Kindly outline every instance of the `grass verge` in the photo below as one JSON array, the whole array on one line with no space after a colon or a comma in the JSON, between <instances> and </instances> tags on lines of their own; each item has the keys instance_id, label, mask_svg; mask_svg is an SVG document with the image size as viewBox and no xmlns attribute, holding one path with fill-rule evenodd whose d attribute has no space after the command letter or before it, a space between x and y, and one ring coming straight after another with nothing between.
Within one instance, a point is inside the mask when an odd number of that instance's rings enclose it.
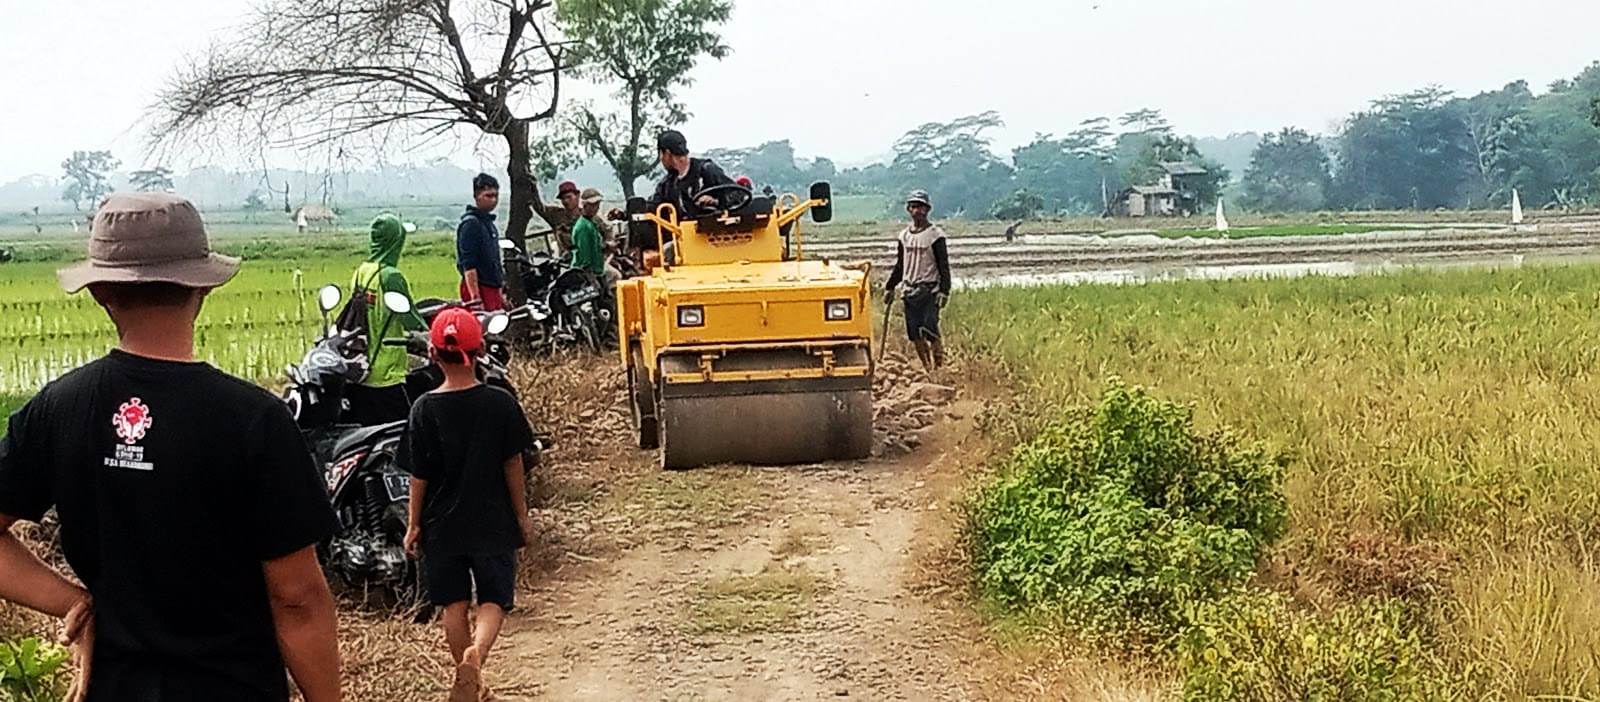
<instances>
[{"instance_id":1,"label":"grass verge","mask_svg":"<svg viewBox=\"0 0 1600 702\"><path fill-rule=\"evenodd\" d=\"M1092 402L1113 374L1194 409L1197 427L1230 426L1289 457L1284 486L1290 514L1287 531L1258 574L1314 632L1377 621L1365 614L1330 615L1372 598L1374 610L1404 609L1395 626L1440 662L1432 681L1473 697L1523 699L1553 695L1600 699L1600 472L1600 349L1587 332L1600 310L1600 267L1555 266L1485 271L1411 271L1370 277L1152 283L1144 285L998 289L972 292L952 302L951 336L966 349L982 349L1018 382L1032 412L1014 420L1030 433L1063 408ZM1294 649L1258 647L1264 665L1307 663Z\"/></svg>"}]
</instances>

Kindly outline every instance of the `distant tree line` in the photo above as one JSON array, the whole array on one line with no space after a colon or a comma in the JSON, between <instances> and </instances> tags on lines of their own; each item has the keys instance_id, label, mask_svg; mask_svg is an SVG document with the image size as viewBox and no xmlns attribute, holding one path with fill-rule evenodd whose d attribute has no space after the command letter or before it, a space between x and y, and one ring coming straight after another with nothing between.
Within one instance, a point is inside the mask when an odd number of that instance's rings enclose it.
<instances>
[{"instance_id":1,"label":"distant tree line","mask_svg":"<svg viewBox=\"0 0 1600 702\"><path fill-rule=\"evenodd\" d=\"M1433 87L1377 100L1366 110L1352 115L1326 143L1293 127L1269 136L1260 144L1243 179L1243 205L1261 210L1360 209L1419 209L1506 206L1515 189L1528 206L1568 208L1595 204L1600 198L1600 76L1600 64L1594 64L1574 79L1558 81L1537 97L1523 80L1465 99Z\"/></svg>"},{"instance_id":2,"label":"distant tree line","mask_svg":"<svg viewBox=\"0 0 1600 702\"><path fill-rule=\"evenodd\" d=\"M1466 99L1434 87L1382 98L1344 120L1334 134L1322 138L1293 126L1261 138L1238 185L1239 204L1258 211L1421 209L1507 206L1514 188L1527 206L1567 208L1600 204L1600 67L1600 62L1536 95L1522 80ZM1019 218L1041 214L1101 214L1124 187L1153 183L1163 162L1186 161L1207 170L1206 177L1192 182L1202 206L1211 206L1232 180L1228 169L1199 150L1194 139L1177 135L1158 111L1141 110L1118 117L1088 119L1062 135L1042 134L1005 156L995 151L987 133L1004 124L995 111L919 126L896 140L890 161L831 174L837 191L894 195L915 187L930 189L946 216ZM748 149L711 152L728 170L790 189L830 175L834 164L826 159L798 161L788 141Z\"/></svg>"}]
</instances>

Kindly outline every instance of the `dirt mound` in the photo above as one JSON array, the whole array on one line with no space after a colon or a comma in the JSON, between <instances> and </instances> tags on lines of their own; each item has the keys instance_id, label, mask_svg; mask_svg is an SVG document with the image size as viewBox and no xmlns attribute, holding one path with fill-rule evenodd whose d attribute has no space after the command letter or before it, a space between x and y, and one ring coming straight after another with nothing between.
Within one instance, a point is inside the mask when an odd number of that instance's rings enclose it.
<instances>
[{"instance_id":1,"label":"dirt mound","mask_svg":"<svg viewBox=\"0 0 1600 702\"><path fill-rule=\"evenodd\" d=\"M896 351L890 351L878 365L874 382L874 455L878 457L895 457L908 454L927 443L943 408L955 400L959 394L957 388L930 380L918 361Z\"/></svg>"}]
</instances>

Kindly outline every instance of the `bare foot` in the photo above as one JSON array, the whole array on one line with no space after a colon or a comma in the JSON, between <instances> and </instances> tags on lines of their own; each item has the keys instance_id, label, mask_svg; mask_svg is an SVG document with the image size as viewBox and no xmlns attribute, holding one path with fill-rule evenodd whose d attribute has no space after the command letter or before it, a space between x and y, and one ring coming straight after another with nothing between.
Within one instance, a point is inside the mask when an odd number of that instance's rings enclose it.
<instances>
[{"instance_id":1,"label":"bare foot","mask_svg":"<svg viewBox=\"0 0 1600 702\"><path fill-rule=\"evenodd\" d=\"M469 647L464 651L461 662L456 667L455 678L449 697L449 702L478 702L481 688L481 657L476 647Z\"/></svg>"}]
</instances>

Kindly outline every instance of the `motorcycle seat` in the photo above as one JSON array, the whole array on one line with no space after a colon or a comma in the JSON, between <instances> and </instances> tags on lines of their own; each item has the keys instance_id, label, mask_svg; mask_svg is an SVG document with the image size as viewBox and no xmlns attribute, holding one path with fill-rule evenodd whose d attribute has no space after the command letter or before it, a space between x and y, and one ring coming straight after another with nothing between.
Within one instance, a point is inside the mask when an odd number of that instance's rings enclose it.
<instances>
[{"instance_id":1,"label":"motorcycle seat","mask_svg":"<svg viewBox=\"0 0 1600 702\"><path fill-rule=\"evenodd\" d=\"M363 427L346 433L336 441L332 452L333 460L337 461L348 454L355 447L371 443L373 439L383 435L391 435L398 436L404 433L407 422L402 421L392 423Z\"/></svg>"}]
</instances>

